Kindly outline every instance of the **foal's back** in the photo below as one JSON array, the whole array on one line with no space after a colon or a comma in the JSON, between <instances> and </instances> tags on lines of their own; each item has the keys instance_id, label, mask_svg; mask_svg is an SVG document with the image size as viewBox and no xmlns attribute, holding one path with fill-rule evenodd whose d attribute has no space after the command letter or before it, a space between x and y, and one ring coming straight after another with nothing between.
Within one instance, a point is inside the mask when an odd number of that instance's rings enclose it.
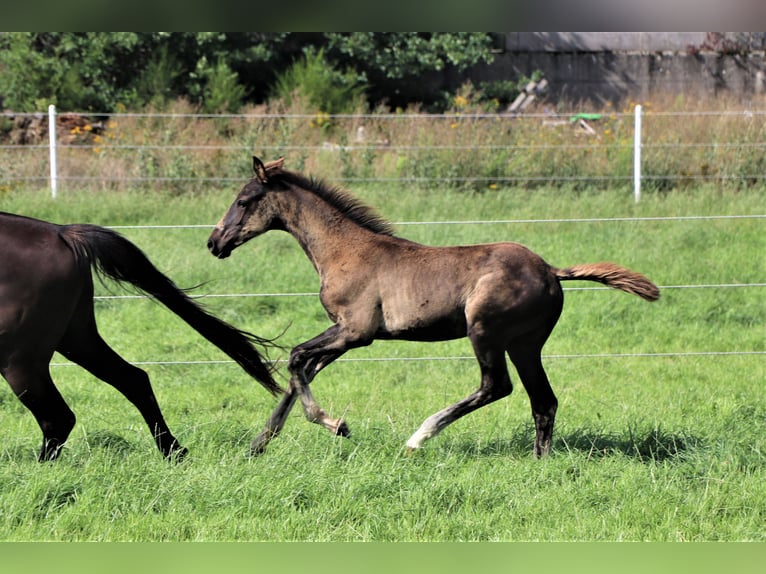
<instances>
[{"instance_id":1,"label":"foal's back","mask_svg":"<svg viewBox=\"0 0 766 574\"><path fill-rule=\"evenodd\" d=\"M325 281L322 300L332 314L336 300L347 306L354 298L348 295L355 292L361 295L354 303L368 308L379 307L381 315L377 337L417 340L441 340L465 337L467 326L478 314L509 318L509 314L520 316L546 308L555 310L560 307L561 287L549 265L539 256L521 244L509 242L445 247L423 245L394 237L377 236L374 243L358 242L360 267L353 273L345 272L336 279Z\"/></svg>"}]
</instances>

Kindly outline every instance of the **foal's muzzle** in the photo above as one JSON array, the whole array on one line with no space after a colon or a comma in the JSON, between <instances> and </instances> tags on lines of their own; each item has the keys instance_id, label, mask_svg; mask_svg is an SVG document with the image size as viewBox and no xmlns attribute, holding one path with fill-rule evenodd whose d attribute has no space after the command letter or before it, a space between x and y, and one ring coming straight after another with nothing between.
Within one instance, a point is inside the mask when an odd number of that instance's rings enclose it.
<instances>
[{"instance_id":1,"label":"foal's muzzle","mask_svg":"<svg viewBox=\"0 0 766 574\"><path fill-rule=\"evenodd\" d=\"M207 245L210 252L219 259L223 259L227 257L231 254L233 248L226 244L222 240L222 234L220 230L216 228L211 234L208 240Z\"/></svg>"}]
</instances>

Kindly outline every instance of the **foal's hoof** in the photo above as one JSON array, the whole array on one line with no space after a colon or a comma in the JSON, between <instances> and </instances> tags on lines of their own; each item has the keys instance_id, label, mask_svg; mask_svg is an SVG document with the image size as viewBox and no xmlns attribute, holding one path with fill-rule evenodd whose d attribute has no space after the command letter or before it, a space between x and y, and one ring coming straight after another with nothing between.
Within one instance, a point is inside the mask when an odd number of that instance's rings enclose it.
<instances>
[{"instance_id":1,"label":"foal's hoof","mask_svg":"<svg viewBox=\"0 0 766 574\"><path fill-rule=\"evenodd\" d=\"M42 463L55 461L59 456L63 448L63 443L56 441L49 441L44 443L38 455L38 462Z\"/></svg>"},{"instance_id":2,"label":"foal's hoof","mask_svg":"<svg viewBox=\"0 0 766 574\"><path fill-rule=\"evenodd\" d=\"M551 445L550 441L547 441L543 443L535 443L533 450L533 455L534 453L535 458L539 459L547 457L550 453L551 449Z\"/></svg>"},{"instance_id":3,"label":"foal's hoof","mask_svg":"<svg viewBox=\"0 0 766 574\"><path fill-rule=\"evenodd\" d=\"M405 446L404 451L403 449L403 454L408 457L416 456L418 452L419 452L423 449L419 447L417 447Z\"/></svg>"},{"instance_id":4,"label":"foal's hoof","mask_svg":"<svg viewBox=\"0 0 766 574\"><path fill-rule=\"evenodd\" d=\"M266 450L265 445L259 445L251 445L249 453L249 456L253 458L257 457L263 454Z\"/></svg>"},{"instance_id":5,"label":"foal's hoof","mask_svg":"<svg viewBox=\"0 0 766 574\"><path fill-rule=\"evenodd\" d=\"M533 449L533 454L536 459L542 459L547 458L550 454L550 448L546 448L548 449Z\"/></svg>"},{"instance_id":6,"label":"foal's hoof","mask_svg":"<svg viewBox=\"0 0 766 574\"><path fill-rule=\"evenodd\" d=\"M350 435L350 431L345 421L339 419L335 432L335 435L344 437L349 439Z\"/></svg>"},{"instance_id":7,"label":"foal's hoof","mask_svg":"<svg viewBox=\"0 0 766 574\"><path fill-rule=\"evenodd\" d=\"M250 451L250 457L256 457L261 455L265 452L267 444L278 434L269 430L264 430L251 442Z\"/></svg>"},{"instance_id":8,"label":"foal's hoof","mask_svg":"<svg viewBox=\"0 0 766 574\"><path fill-rule=\"evenodd\" d=\"M254 440L251 444L249 453L250 457L254 458L260 456L265 453L268 441L262 441Z\"/></svg>"}]
</instances>

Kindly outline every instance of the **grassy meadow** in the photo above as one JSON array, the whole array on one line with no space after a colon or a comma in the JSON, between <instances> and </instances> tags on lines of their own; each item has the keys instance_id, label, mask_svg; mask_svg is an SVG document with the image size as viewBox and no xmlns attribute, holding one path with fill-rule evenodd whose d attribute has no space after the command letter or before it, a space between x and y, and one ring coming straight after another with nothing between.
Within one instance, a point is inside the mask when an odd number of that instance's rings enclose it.
<instances>
[{"instance_id":1,"label":"grassy meadow","mask_svg":"<svg viewBox=\"0 0 766 574\"><path fill-rule=\"evenodd\" d=\"M345 441L306 421L296 407L282 434L259 459L247 458L249 444L275 406L274 399L165 308L144 299L100 299L96 312L103 337L130 362L144 363L170 427L191 453L181 465L164 462L137 412L119 393L57 356L51 373L79 420L58 463L36 463L40 434L33 418L3 384L0 395L0 541L763 541L766 536L766 371L763 354L766 349L763 287L720 287L727 284L764 283L766 238L762 219L661 219L583 222L533 220L766 214L766 196L760 187L737 192L704 187L646 194L636 205L629 190L500 189L481 192L372 186L353 190L397 225L400 236L441 245L506 240L523 242L557 267L609 259L646 274L664 289L654 305L610 289L577 290L597 284L568 282L564 312L544 351L544 363L560 403L552 455L540 461L532 456L533 427L527 397L513 370L514 394L458 421L412 456L403 451L405 441L427 416L471 393L478 384L478 369L467 340L427 344L385 341L351 352L316 378L311 388L324 409L347 420L353 436ZM319 283L310 264L290 236L275 232L254 240L221 262L205 249L209 227L120 229L181 286L199 285L197 294L279 294L275 296L204 298L205 305L234 324L292 346L330 326L315 295ZM213 225L228 206L237 185L228 192L177 194L142 192L63 193L53 202L45 192L9 191L0 196L0 209L61 222L91 222L109 226L156 225ZM422 224L416 222L523 220L509 223ZM123 294L113 284L98 295Z\"/></svg>"}]
</instances>

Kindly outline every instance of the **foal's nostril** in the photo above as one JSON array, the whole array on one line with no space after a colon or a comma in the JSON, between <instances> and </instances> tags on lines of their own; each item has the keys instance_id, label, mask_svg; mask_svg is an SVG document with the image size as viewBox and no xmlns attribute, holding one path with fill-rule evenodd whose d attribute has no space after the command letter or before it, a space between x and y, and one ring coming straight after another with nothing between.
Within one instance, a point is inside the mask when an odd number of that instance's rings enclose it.
<instances>
[{"instance_id":1,"label":"foal's nostril","mask_svg":"<svg viewBox=\"0 0 766 574\"><path fill-rule=\"evenodd\" d=\"M212 239L208 240L207 245L208 250L212 251L214 246Z\"/></svg>"}]
</instances>

